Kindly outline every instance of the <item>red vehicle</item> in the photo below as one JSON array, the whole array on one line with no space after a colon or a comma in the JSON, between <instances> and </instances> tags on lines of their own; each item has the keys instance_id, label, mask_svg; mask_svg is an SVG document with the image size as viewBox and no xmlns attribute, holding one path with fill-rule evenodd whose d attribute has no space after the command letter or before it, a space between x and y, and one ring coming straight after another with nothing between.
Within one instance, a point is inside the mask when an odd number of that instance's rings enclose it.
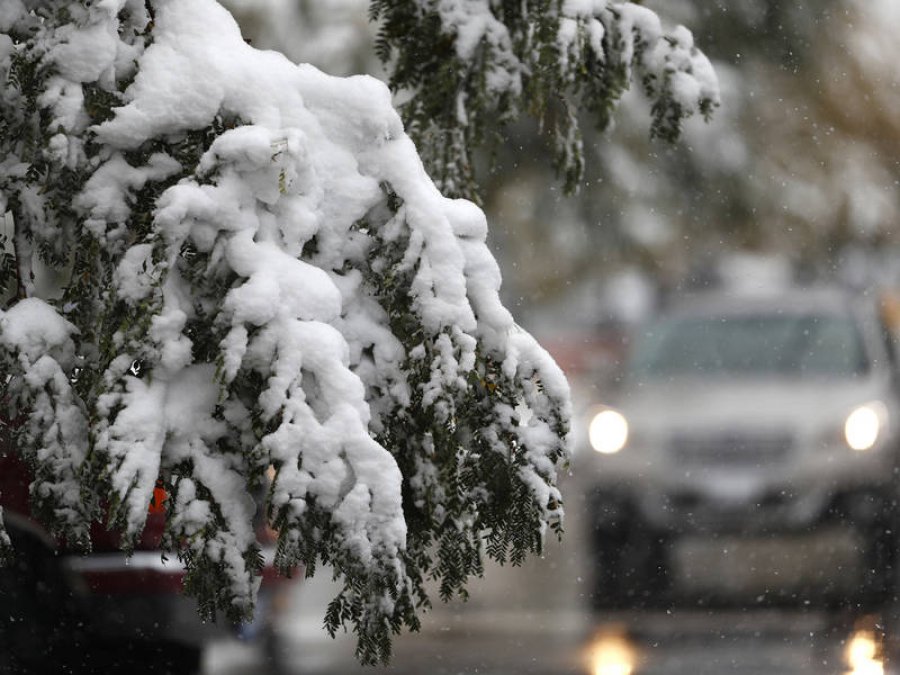
<instances>
[{"instance_id":1,"label":"red vehicle","mask_svg":"<svg viewBox=\"0 0 900 675\"><path fill-rule=\"evenodd\" d=\"M164 526L163 491L159 489L149 511L146 526L134 553L128 557L118 547L118 536L96 523L92 529L92 553L83 556L55 543L30 515L28 497L29 473L12 450L8 431L0 427L0 499L5 525L13 541L16 558L12 567L0 571L0 606L19 609L19 616L0 617L0 672L60 672L60 664L70 668L69 657L84 662L86 650L100 655L87 659L87 672L99 672L99 668L111 665L103 654L121 655L131 653L138 667L153 665L154 675L168 672L189 674L198 670L202 645L208 640L231 631L244 638L258 640L268 656L277 660L274 620L282 603L272 601L283 580L272 567L272 547L265 551L266 561L255 622L241 626L200 622L194 599L183 595L184 566L172 556L164 561L159 548ZM68 617L75 626L86 627L87 635L67 629L59 617ZM260 532L260 541L272 544L271 532ZM5 671L4 659L20 659ZM33 656L41 661L41 667L27 661ZM118 664L131 669L134 664Z\"/></svg>"}]
</instances>

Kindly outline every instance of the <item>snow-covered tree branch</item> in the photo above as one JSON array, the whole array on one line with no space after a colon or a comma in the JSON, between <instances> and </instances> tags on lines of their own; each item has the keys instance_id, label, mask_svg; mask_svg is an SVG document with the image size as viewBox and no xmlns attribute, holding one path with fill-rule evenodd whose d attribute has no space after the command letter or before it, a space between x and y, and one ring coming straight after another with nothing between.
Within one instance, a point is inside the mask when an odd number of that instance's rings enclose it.
<instances>
[{"instance_id":1,"label":"snow-covered tree branch","mask_svg":"<svg viewBox=\"0 0 900 675\"><path fill-rule=\"evenodd\" d=\"M364 662L388 658L391 631L417 626L416 609L427 602L423 582L436 577L445 597L462 591L467 576L481 571L483 555L514 561L539 548L547 526L557 528L563 515L555 472L566 451L569 409L567 384L551 359L498 302L499 271L485 244L486 218L471 202L444 198L428 177L383 85L368 77L339 79L246 45L229 14L212 0L6 0L0 11L0 212L11 214L12 232L0 244L0 286L8 291L0 313L0 397L15 428L17 447L36 475L30 491L35 512L55 533L87 548L89 523L98 519L123 532L126 547L140 535L157 480L168 492L165 546L188 564L187 586L207 615L219 610L236 621L252 613L261 559L253 528L254 492L268 485L264 509L278 536L276 564L284 571L325 561L343 578L344 590L328 609L328 626L352 623Z\"/></svg>"},{"instance_id":2,"label":"snow-covered tree branch","mask_svg":"<svg viewBox=\"0 0 900 675\"><path fill-rule=\"evenodd\" d=\"M519 3L496 0L372 0L371 15L383 21L376 46L380 57L390 65L391 87L409 97L402 109L409 133L416 142L431 175L446 195L475 197L474 148L495 136L524 112L535 118L550 135L555 166L569 192L577 190L583 175L582 122L606 130L619 100L633 83L640 83L652 103L651 135L672 141L679 136L683 120L695 113L708 117L718 104L718 84L708 58L695 47L691 33L682 26L667 32L654 12L635 3L610 0L527 0Z\"/></svg>"}]
</instances>

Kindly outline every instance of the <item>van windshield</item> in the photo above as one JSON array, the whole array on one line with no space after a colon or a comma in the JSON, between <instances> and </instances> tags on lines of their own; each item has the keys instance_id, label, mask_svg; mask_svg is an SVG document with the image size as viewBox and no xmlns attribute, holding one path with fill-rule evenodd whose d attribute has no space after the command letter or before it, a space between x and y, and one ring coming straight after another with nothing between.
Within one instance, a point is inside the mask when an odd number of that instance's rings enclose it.
<instances>
[{"instance_id":1,"label":"van windshield","mask_svg":"<svg viewBox=\"0 0 900 675\"><path fill-rule=\"evenodd\" d=\"M772 313L741 316L693 316L672 317L660 321L644 331L637 345L629 368L631 376L641 378L680 375L724 375L851 376L866 373L869 365L857 325L848 317L829 315L789 315Z\"/></svg>"}]
</instances>

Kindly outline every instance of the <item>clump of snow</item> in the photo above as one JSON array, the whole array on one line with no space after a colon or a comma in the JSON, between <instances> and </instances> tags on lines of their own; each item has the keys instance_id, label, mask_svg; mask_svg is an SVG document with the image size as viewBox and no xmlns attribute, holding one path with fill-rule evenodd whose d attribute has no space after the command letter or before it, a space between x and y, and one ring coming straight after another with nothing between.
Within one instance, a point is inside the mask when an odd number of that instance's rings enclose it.
<instances>
[{"instance_id":1,"label":"clump of snow","mask_svg":"<svg viewBox=\"0 0 900 675\"><path fill-rule=\"evenodd\" d=\"M27 432L37 439L31 459L41 466L42 482L32 485L44 502L52 505L54 520L53 529L67 531L76 543L85 544L89 525L78 483L78 475L87 453L87 421L82 407L73 392L69 375L76 361L73 338L78 329L59 315L53 307L38 298L27 298L19 301L6 311L0 311L0 354L11 358L24 377L8 384L8 392L28 403L28 413L25 423Z\"/></svg>"},{"instance_id":2,"label":"clump of snow","mask_svg":"<svg viewBox=\"0 0 900 675\"><path fill-rule=\"evenodd\" d=\"M78 331L71 323L60 317L54 308L39 298L27 298L17 302L7 311L0 310L0 343L8 350L33 363L46 355L50 355L67 366L71 366L74 355L74 346L70 338Z\"/></svg>"},{"instance_id":3,"label":"clump of snow","mask_svg":"<svg viewBox=\"0 0 900 675\"><path fill-rule=\"evenodd\" d=\"M0 6L0 32L6 33L26 14L26 10L25 6L21 0L5 0Z\"/></svg>"}]
</instances>

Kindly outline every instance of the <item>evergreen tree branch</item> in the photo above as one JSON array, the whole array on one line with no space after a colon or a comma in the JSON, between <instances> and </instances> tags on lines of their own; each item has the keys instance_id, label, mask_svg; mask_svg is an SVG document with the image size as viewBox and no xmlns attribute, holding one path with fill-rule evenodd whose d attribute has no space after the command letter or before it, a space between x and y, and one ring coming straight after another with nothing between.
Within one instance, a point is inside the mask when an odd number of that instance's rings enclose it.
<instances>
[{"instance_id":1,"label":"evergreen tree branch","mask_svg":"<svg viewBox=\"0 0 900 675\"><path fill-rule=\"evenodd\" d=\"M694 46L691 33L682 27L665 33L656 14L632 2L579 3L550 0L503 2L496 0L372 0L370 17L381 22L376 51L389 70L391 87L408 101L402 107L406 128L420 150L427 169L445 195L478 199L474 162L475 151L480 145L501 142L505 127L524 114L534 118L548 135L553 147L555 167L567 193L576 192L584 175L581 125L590 124L603 131L611 125L618 102L631 85L641 85L653 104L650 135L671 142L678 138L683 120L696 113L708 118L718 104L718 83L707 58Z\"/></svg>"},{"instance_id":2,"label":"evergreen tree branch","mask_svg":"<svg viewBox=\"0 0 900 675\"><path fill-rule=\"evenodd\" d=\"M15 259L27 294L0 313L0 361L12 415L25 419L14 445L36 474L30 490L33 510L52 531L88 548L88 525L97 519L121 533L126 552L139 540L156 485L167 490L164 550L186 563L186 591L196 596L202 616L245 620L253 613L261 558L253 524L259 509L279 534L275 557L280 570L331 564L343 585L326 618L330 630L349 623L357 635L359 659L369 664L389 658L393 633L420 625L417 611L428 604L425 582L437 578L444 598L463 593L467 577L482 572L484 554L515 563L540 548L546 529L558 529L563 517L555 473L566 453L570 407L566 380L547 354L515 324L499 300L500 273L486 245L486 218L472 203L443 197L429 180L384 86L368 78L339 80L246 45L231 17L212 0L51 0L4 15L9 24L0 34L0 114L0 187L14 217ZM45 296L29 270L39 264L55 274L60 287Z\"/></svg>"}]
</instances>

